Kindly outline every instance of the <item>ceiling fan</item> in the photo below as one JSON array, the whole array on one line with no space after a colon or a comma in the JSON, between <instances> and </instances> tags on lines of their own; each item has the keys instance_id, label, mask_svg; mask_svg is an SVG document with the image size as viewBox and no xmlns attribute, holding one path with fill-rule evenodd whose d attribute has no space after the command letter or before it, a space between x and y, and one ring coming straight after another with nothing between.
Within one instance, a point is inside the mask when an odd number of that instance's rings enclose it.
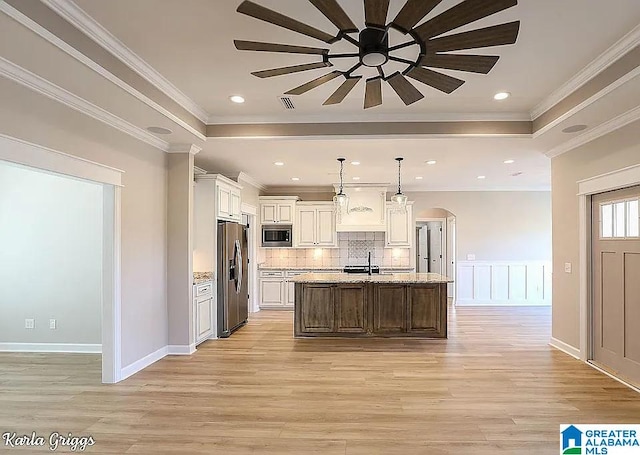
<instances>
[{"instance_id":1,"label":"ceiling fan","mask_svg":"<svg viewBox=\"0 0 640 455\"><path fill-rule=\"evenodd\" d=\"M338 77L344 77L344 81L323 105L340 104L364 76L353 73L363 66L377 68L378 76L366 79L364 102L364 109L382 105L382 81L386 81L406 105L410 105L425 97L407 78L411 78L448 94L459 88L465 81L428 68L438 68L484 74L488 74L501 57L493 55L472 55L447 52L514 44L517 39L520 23L516 21L459 33L444 35L448 32L517 5L518 0L466 0L417 26L443 0L408 0L394 19L387 24L387 17L390 0L364 0L365 28L360 31L336 0L308 0L340 30L335 36L250 1L246 0L237 7L237 12L319 40L331 44L343 39L357 47L357 52L352 53L332 54L328 48L302 46L238 40L234 41L237 50L318 55L323 61L253 72L256 77L265 78L295 73L333 66L331 60L343 58L358 58L358 62L346 71L334 70L284 93L290 95L301 95ZM397 51L415 45L419 46L418 58L414 61L392 55ZM389 31L390 27L408 36L407 42L389 46ZM384 65L390 61L408 65L404 71L386 75ZM357 39L350 35L358 33Z\"/></svg>"}]
</instances>

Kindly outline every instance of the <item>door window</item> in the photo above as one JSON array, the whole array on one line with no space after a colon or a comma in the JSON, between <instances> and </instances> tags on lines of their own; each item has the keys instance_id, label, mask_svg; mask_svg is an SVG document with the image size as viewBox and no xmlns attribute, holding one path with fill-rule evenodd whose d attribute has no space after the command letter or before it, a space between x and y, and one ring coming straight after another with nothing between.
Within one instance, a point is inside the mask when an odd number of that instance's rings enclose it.
<instances>
[{"instance_id":1,"label":"door window","mask_svg":"<svg viewBox=\"0 0 640 455\"><path fill-rule=\"evenodd\" d=\"M638 239L640 236L640 214L639 212L640 198L634 198L632 199L627 199L611 201L600 204L600 239Z\"/></svg>"}]
</instances>

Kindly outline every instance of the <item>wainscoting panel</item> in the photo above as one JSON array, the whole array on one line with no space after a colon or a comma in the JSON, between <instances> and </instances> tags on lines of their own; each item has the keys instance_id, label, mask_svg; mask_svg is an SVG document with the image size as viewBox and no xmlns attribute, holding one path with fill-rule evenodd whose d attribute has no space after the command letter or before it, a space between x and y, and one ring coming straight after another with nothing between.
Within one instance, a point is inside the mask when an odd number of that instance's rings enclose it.
<instances>
[{"instance_id":1,"label":"wainscoting panel","mask_svg":"<svg viewBox=\"0 0 640 455\"><path fill-rule=\"evenodd\" d=\"M457 267L457 289L456 304L461 305L551 305L551 263L547 262L459 261Z\"/></svg>"}]
</instances>

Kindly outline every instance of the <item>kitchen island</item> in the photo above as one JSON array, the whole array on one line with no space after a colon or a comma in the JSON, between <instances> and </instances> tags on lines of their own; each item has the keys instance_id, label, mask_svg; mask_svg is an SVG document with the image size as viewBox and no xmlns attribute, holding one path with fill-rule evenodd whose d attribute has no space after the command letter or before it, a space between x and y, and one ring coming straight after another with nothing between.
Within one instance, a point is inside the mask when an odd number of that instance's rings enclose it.
<instances>
[{"instance_id":1,"label":"kitchen island","mask_svg":"<svg viewBox=\"0 0 640 455\"><path fill-rule=\"evenodd\" d=\"M407 273L374 275L337 273L308 273L290 279L295 283L295 300L294 333L295 337L392 337L447 338L447 283L453 282L449 278L433 273Z\"/></svg>"}]
</instances>

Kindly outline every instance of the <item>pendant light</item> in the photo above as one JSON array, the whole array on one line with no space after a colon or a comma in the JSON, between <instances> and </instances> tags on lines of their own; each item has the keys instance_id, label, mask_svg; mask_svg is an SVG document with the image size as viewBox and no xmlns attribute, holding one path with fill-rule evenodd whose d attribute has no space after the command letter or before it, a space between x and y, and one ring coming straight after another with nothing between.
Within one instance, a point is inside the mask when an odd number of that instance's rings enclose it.
<instances>
[{"instance_id":1,"label":"pendant light","mask_svg":"<svg viewBox=\"0 0 640 455\"><path fill-rule=\"evenodd\" d=\"M348 210L348 206L349 200L348 196L343 192L343 171L345 158L338 158L337 160L340 164L340 181L339 192L333 197L333 201L337 212L341 213Z\"/></svg>"},{"instance_id":2,"label":"pendant light","mask_svg":"<svg viewBox=\"0 0 640 455\"><path fill-rule=\"evenodd\" d=\"M398 163L398 191L391 199L395 209L399 211L403 211L406 210L407 200L407 196L402 193L401 186L401 164L403 160L402 156L395 159Z\"/></svg>"}]
</instances>

